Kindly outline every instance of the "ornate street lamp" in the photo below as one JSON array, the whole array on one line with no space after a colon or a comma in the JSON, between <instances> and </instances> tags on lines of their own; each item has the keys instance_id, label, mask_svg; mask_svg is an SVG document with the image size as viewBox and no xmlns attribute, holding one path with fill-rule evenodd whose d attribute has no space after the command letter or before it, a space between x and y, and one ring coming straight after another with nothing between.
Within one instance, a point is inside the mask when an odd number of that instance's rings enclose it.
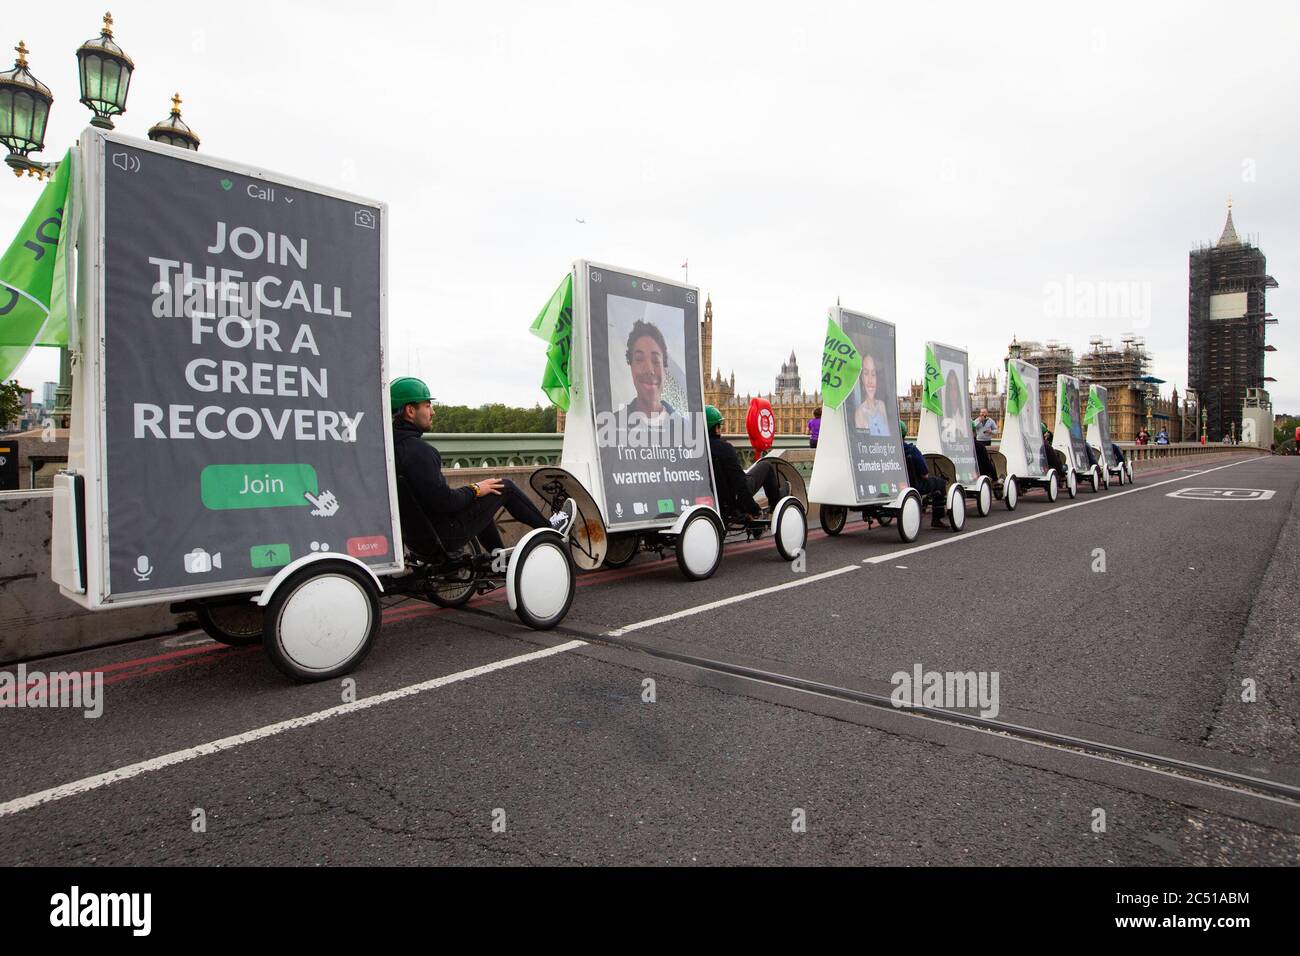
<instances>
[{"instance_id":1,"label":"ornate street lamp","mask_svg":"<svg viewBox=\"0 0 1300 956\"><path fill-rule=\"evenodd\" d=\"M154 125L148 132L148 138L153 141L188 150L197 151L200 143L199 138L181 118L180 106L181 102L180 94L176 93L172 98L172 107L169 117Z\"/></svg>"},{"instance_id":2,"label":"ornate street lamp","mask_svg":"<svg viewBox=\"0 0 1300 956\"><path fill-rule=\"evenodd\" d=\"M26 57L29 51L21 40L15 49L18 54L13 70L0 72L0 140L9 150L6 162L20 178L25 171L30 175L44 175L44 166L29 159L27 154L41 151L53 97L50 89L34 77L29 70Z\"/></svg>"},{"instance_id":3,"label":"ornate street lamp","mask_svg":"<svg viewBox=\"0 0 1300 956\"><path fill-rule=\"evenodd\" d=\"M80 76L81 102L95 113L91 124L104 129L113 129L112 116L124 113L134 64L112 37L112 13L105 13L100 36L84 42L77 52Z\"/></svg>"}]
</instances>

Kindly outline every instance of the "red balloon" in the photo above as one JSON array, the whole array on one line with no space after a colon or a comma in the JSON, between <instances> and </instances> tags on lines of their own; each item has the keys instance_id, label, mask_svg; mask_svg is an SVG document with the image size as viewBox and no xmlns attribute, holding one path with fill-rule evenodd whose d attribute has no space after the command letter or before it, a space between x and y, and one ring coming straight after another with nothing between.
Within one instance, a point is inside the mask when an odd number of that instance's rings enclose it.
<instances>
[{"instance_id":1,"label":"red balloon","mask_svg":"<svg viewBox=\"0 0 1300 956\"><path fill-rule=\"evenodd\" d=\"M751 402L746 421L747 430L753 449L760 456L772 447L776 432L775 418L769 401L763 398L754 398Z\"/></svg>"}]
</instances>

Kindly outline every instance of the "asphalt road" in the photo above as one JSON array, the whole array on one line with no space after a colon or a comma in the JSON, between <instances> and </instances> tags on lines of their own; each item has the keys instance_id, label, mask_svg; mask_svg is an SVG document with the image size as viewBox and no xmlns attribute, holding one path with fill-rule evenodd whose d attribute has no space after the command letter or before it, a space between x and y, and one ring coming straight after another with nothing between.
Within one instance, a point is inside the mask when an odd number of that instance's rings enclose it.
<instances>
[{"instance_id":1,"label":"asphalt road","mask_svg":"<svg viewBox=\"0 0 1300 956\"><path fill-rule=\"evenodd\" d=\"M353 677L359 707L343 708L343 684L290 685L256 649L225 649L194 633L27 663L28 670L104 669L104 713L96 720L75 711L0 708L0 864L537 864L1297 864L1300 860L1300 804L1019 739L737 677L673 658L708 658L888 696L894 672L923 670L997 673L999 719L1300 785L1294 610L1300 582L1300 460L1221 458L1179 470L1140 473L1138 485L1049 504L1039 492L954 534L928 530L910 547L892 531L851 524L838 539L813 534L802 570L783 563L768 540L730 550L711 581L685 583L673 562L644 557L625 570L584 576L566 624L544 635L523 629L498 597L452 613L412 604L390 610L378 646ZM1265 500L1183 499L1170 493L1207 486L1272 490Z\"/></svg>"}]
</instances>

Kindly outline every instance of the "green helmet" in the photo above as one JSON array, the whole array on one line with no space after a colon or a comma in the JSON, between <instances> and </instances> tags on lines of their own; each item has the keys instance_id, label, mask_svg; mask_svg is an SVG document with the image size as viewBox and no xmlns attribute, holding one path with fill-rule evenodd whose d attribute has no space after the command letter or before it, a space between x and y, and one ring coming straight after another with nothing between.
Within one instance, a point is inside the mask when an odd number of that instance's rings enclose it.
<instances>
[{"instance_id":1,"label":"green helmet","mask_svg":"<svg viewBox=\"0 0 1300 956\"><path fill-rule=\"evenodd\" d=\"M390 384L390 398L391 410L395 413L411 403L419 403L432 398L427 385L420 379L408 376L395 379Z\"/></svg>"},{"instance_id":2,"label":"green helmet","mask_svg":"<svg viewBox=\"0 0 1300 956\"><path fill-rule=\"evenodd\" d=\"M711 428L722 423L724 418L719 409L712 405L708 405L705 410L705 414L707 426Z\"/></svg>"}]
</instances>

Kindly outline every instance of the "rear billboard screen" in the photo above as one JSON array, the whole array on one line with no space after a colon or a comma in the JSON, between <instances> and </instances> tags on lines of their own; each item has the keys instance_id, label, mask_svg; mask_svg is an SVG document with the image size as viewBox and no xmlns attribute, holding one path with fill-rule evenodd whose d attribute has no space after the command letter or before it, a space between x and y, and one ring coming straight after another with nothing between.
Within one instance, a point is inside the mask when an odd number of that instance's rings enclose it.
<instances>
[{"instance_id":1,"label":"rear billboard screen","mask_svg":"<svg viewBox=\"0 0 1300 956\"><path fill-rule=\"evenodd\" d=\"M383 390L381 207L338 198L312 189L109 141L103 154L105 468L109 561L105 593L120 596L265 578L297 558L324 551L349 553L374 566L396 565L387 466Z\"/></svg>"}]
</instances>

